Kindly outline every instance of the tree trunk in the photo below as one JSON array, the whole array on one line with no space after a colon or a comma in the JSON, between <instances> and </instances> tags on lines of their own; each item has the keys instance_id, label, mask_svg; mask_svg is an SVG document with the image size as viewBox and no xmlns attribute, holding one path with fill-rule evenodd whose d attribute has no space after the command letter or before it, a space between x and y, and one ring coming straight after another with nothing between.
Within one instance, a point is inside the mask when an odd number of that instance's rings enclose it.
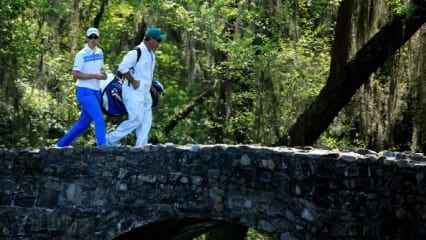
<instances>
[{"instance_id":1,"label":"tree trunk","mask_svg":"<svg viewBox=\"0 0 426 240\"><path fill-rule=\"evenodd\" d=\"M414 64L412 64L413 72L413 77L415 81L413 92L413 104L414 112L413 110L414 120L413 118L412 149L410 150L421 152L426 152L426 72L425 68L426 60L426 52L425 54L426 46L426 30L424 27L416 39L418 41L412 43L418 49L424 50L413 53Z\"/></svg>"},{"instance_id":2,"label":"tree trunk","mask_svg":"<svg viewBox=\"0 0 426 240\"><path fill-rule=\"evenodd\" d=\"M351 47L351 36L352 22L353 0L344 0L339 7L336 26L335 38L332 49L332 57L330 67L330 72L328 80L329 82L336 83L340 79L342 74L344 71L345 64L348 60Z\"/></svg>"},{"instance_id":3,"label":"tree trunk","mask_svg":"<svg viewBox=\"0 0 426 240\"><path fill-rule=\"evenodd\" d=\"M308 109L299 116L296 122L290 129L288 139L282 136L277 143L279 145L313 145L314 143L333 120L339 112L350 100L363 83L367 81L370 75L376 71L390 57L426 22L426 1L422 0L417 0L413 1L417 6L412 15L403 15L395 17L390 23L386 25L367 42L356 54L354 58L345 64L343 71L335 81L328 81L318 96Z\"/></svg>"},{"instance_id":4,"label":"tree trunk","mask_svg":"<svg viewBox=\"0 0 426 240\"><path fill-rule=\"evenodd\" d=\"M99 10L93 22L93 27L98 28L99 28L101 20L102 20L102 17L105 11L105 7L107 6L108 2L108 0L101 0L101 5Z\"/></svg>"}]
</instances>

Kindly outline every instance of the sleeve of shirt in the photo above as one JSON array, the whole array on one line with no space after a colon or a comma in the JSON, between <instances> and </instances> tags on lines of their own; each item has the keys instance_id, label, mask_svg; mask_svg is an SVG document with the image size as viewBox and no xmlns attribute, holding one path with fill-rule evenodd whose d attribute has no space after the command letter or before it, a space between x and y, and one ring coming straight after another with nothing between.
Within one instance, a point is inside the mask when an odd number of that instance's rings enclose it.
<instances>
[{"instance_id":1,"label":"sleeve of shirt","mask_svg":"<svg viewBox=\"0 0 426 240\"><path fill-rule=\"evenodd\" d=\"M118 70L119 71L124 74L125 73L129 72L129 71L136 63L137 55L137 51L133 50L131 51L129 51L125 56L122 61L119 65Z\"/></svg>"},{"instance_id":2,"label":"sleeve of shirt","mask_svg":"<svg viewBox=\"0 0 426 240\"><path fill-rule=\"evenodd\" d=\"M74 62L73 69L71 70L81 71L84 63L84 60L83 55L78 53L79 54L76 54Z\"/></svg>"}]
</instances>

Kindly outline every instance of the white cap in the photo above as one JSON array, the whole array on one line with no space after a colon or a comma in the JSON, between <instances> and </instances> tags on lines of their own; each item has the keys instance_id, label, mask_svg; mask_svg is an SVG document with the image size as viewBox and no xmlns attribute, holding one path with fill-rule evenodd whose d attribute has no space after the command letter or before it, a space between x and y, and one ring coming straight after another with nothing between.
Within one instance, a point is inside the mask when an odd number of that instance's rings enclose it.
<instances>
[{"instance_id":1,"label":"white cap","mask_svg":"<svg viewBox=\"0 0 426 240\"><path fill-rule=\"evenodd\" d=\"M86 33L87 38L88 37L93 34L97 35L98 37L100 36L99 32L97 28L92 28L94 27L90 28L89 28Z\"/></svg>"}]
</instances>

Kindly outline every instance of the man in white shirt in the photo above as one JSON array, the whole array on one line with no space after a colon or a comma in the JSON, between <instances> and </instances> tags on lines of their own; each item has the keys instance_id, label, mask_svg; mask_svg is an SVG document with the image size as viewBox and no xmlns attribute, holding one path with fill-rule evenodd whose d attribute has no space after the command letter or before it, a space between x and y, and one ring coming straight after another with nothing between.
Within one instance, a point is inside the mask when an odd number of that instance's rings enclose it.
<instances>
[{"instance_id":1,"label":"man in white shirt","mask_svg":"<svg viewBox=\"0 0 426 240\"><path fill-rule=\"evenodd\" d=\"M118 70L124 75L126 79L123 84L122 93L124 104L128 113L128 119L124 121L113 131L107 134L107 138L108 144L115 145L124 137L136 129L136 142L135 146L140 147L148 144L148 136L152 123L152 100L150 92L151 86L153 81L153 77L155 65L155 53L154 51L166 36L157 28L149 28L146 33L143 41L137 47L141 49L141 57L137 62L137 51L133 50L128 52L119 65Z\"/></svg>"},{"instance_id":2,"label":"man in white shirt","mask_svg":"<svg viewBox=\"0 0 426 240\"><path fill-rule=\"evenodd\" d=\"M69 146L86 131L92 121L94 121L95 127L95 133L98 147L106 144L106 127L102 111L100 105L101 96L99 80L105 80L108 76L101 74L104 64L104 58L103 51L98 46L100 34L97 28L89 28L86 33L86 39L87 43L85 47L76 54L72 73L73 77L77 79L77 83L76 96L78 101L81 106L81 110L80 117L74 125L62 138L56 145L58 147L64 147Z\"/></svg>"}]
</instances>

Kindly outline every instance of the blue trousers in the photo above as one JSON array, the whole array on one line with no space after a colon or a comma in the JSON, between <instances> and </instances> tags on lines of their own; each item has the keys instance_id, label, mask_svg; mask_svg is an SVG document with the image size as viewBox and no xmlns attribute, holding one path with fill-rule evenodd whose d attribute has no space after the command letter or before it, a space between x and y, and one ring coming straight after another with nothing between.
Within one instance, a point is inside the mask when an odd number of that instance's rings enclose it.
<instances>
[{"instance_id":1,"label":"blue trousers","mask_svg":"<svg viewBox=\"0 0 426 240\"><path fill-rule=\"evenodd\" d=\"M106 127L102 111L100 106L101 94L99 90L94 90L87 88L81 87L77 87L76 93L77 99L81 106L81 111L79 119L73 126L62 138L56 145L60 147L70 146L73 142L85 132L90 125L92 121L94 121L95 127L95 133L98 147L106 144Z\"/></svg>"}]
</instances>

